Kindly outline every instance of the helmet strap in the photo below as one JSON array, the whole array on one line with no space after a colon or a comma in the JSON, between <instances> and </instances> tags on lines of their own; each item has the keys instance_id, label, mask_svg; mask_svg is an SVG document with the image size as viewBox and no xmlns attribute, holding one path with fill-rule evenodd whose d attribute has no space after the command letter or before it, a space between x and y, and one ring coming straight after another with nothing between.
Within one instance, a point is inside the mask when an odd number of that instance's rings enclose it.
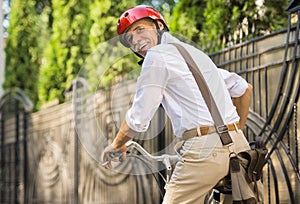
<instances>
[{"instance_id":1,"label":"helmet strap","mask_svg":"<svg viewBox=\"0 0 300 204\"><path fill-rule=\"evenodd\" d=\"M158 44L162 43L161 42L161 40L162 34L163 34L165 30L163 29L161 30L159 26L157 21L153 21L156 27L156 28L158 35L157 34L158 40Z\"/></svg>"}]
</instances>

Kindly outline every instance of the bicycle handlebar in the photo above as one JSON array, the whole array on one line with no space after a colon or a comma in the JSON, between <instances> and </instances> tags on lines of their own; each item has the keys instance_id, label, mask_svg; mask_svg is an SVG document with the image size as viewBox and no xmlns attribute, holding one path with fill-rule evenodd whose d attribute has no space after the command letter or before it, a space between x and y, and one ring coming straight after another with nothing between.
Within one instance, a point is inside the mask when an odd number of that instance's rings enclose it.
<instances>
[{"instance_id":1,"label":"bicycle handlebar","mask_svg":"<svg viewBox=\"0 0 300 204\"><path fill-rule=\"evenodd\" d=\"M148 152L140 145L136 142L132 141L128 141L126 144L126 145L128 149L133 148L135 149L145 157L149 159L150 160L159 161L163 163L166 166L167 170L171 170L171 163L176 162L180 159L179 158L178 155L173 155L165 154L156 156L152 155Z\"/></svg>"},{"instance_id":2,"label":"bicycle handlebar","mask_svg":"<svg viewBox=\"0 0 300 204\"><path fill-rule=\"evenodd\" d=\"M126 142L127 149L130 151L130 150L134 149L138 151L143 157L151 161L154 161L161 162L165 165L167 172L167 178L166 180L164 179L167 184L169 180L172 172L172 163L177 163L175 162L179 161L179 156L177 155L164 154L156 156L155 156L151 154L147 151L139 144L136 142L131 140L131 141ZM122 162L123 160L122 156L122 152L111 152L110 155L111 158L119 158L119 161ZM104 166L110 161L106 161L106 162L101 165Z\"/></svg>"},{"instance_id":3,"label":"bicycle handlebar","mask_svg":"<svg viewBox=\"0 0 300 204\"><path fill-rule=\"evenodd\" d=\"M159 172L157 173L161 176L164 181L166 186L165 187L167 186L170 180L172 173L172 163L175 163L180 160L180 156L178 155L163 154L161 155L155 156L151 154L141 146L141 145L136 142L131 140L131 141L126 142L125 146L126 145L129 151L133 149L137 150L141 155L150 161L154 161L161 162L165 165L167 171L166 174L166 178ZM216 191L208 194L207 201L204 202L207 203L215 203L215 202L214 198L215 194L220 194L220 192ZM119 161L122 162L122 153L120 152L114 152L110 153L111 158L115 158L119 157Z\"/></svg>"}]
</instances>

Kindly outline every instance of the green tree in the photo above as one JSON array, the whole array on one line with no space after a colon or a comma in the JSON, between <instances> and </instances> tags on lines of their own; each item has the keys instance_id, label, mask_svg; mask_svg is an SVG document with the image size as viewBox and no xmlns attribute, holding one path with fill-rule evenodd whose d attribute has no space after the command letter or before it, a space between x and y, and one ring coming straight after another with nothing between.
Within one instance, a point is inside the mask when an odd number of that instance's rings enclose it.
<instances>
[{"instance_id":1,"label":"green tree","mask_svg":"<svg viewBox=\"0 0 300 204\"><path fill-rule=\"evenodd\" d=\"M8 29L8 35L6 50L6 63L5 76L4 89L12 88L13 87L17 87L25 91L25 92L32 101L34 103L36 103L38 99L37 90L37 83L39 72L41 49L39 46L40 42L39 34L40 30L40 22L37 16L36 12L35 1L31 0L24 1L22 0L13 0L11 7L11 14L10 25Z\"/></svg>"},{"instance_id":2,"label":"green tree","mask_svg":"<svg viewBox=\"0 0 300 204\"><path fill-rule=\"evenodd\" d=\"M250 34L252 26L257 19L258 14L258 10L255 1L239 0L232 0L228 1L222 0L212 0L207 2L206 9L204 13L205 19L202 41L205 43L210 43L212 47L211 48L215 50L220 48L217 42L221 40L226 43L230 41L234 34L235 31L240 31L244 33L244 36ZM242 29L246 26L246 30ZM239 37L238 35L234 37Z\"/></svg>"},{"instance_id":3,"label":"green tree","mask_svg":"<svg viewBox=\"0 0 300 204\"><path fill-rule=\"evenodd\" d=\"M97 48L98 44L109 40L113 38L113 37L117 37L117 27L118 17L127 9L132 7L136 5L136 2L134 1L117 0L113 2L109 0L95 0L89 5L90 11L90 15L89 17L93 23L92 23L90 31L90 44L93 51Z\"/></svg>"},{"instance_id":4,"label":"green tree","mask_svg":"<svg viewBox=\"0 0 300 204\"><path fill-rule=\"evenodd\" d=\"M259 29L262 30L261 34L264 34L269 32L273 32L287 27L288 12L285 9L288 5L291 0L264 0L264 4L262 8L263 10L262 19L262 23L258 26L262 27Z\"/></svg>"},{"instance_id":5,"label":"green tree","mask_svg":"<svg viewBox=\"0 0 300 204\"><path fill-rule=\"evenodd\" d=\"M170 29L172 33L174 33L182 35L191 40L194 42L199 42L200 32L203 28L204 18L203 14L206 7L206 0L179 0L179 1L175 7L173 12L170 18Z\"/></svg>"},{"instance_id":6,"label":"green tree","mask_svg":"<svg viewBox=\"0 0 300 204\"><path fill-rule=\"evenodd\" d=\"M90 2L83 0L52 0L52 14L53 20L51 38L49 43L44 52L44 61L41 70L41 74L39 80L39 90L40 104L50 101L56 98L61 102L64 102L64 93L66 89L71 83L72 80L77 76L78 72L83 64L86 56L90 53L89 40L89 33L91 22L89 16L89 8Z\"/></svg>"},{"instance_id":7,"label":"green tree","mask_svg":"<svg viewBox=\"0 0 300 204\"><path fill-rule=\"evenodd\" d=\"M287 12L284 10L287 5L289 0L268 0L262 1L262 5L258 5L258 1L238 0L232 0L228 1L224 0L211 0L207 2L206 10L204 14L205 18L205 22L203 32L204 33L201 41L213 45L213 42L220 41L227 43L235 40L241 37L244 40L251 37L255 37L281 29L286 27L287 17ZM215 43L214 51L223 47L216 46L218 43Z\"/></svg>"},{"instance_id":8,"label":"green tree","mask_svg":"<svg viewBox=\"0 0 300 204\"><path fill-rule=\"evenodd\" d=\"M273 32L279 29L286 27L287 13L282 5L288 5L288 0L265 0L262 6L258 6L258 1L238 0L211 0L207 1L193 0L179 0L170 19L170 23L171 31L184 36L196 43L204 49L207 47L208 51L215 51L224 48L220 45L225 45L236 40L249 38L251 36L258 36L269 32Z\"/></svg>"},{"instance_id":9,"label":"green tree","mask_svg":"<svg viewBox=\"0 0 300 204\"><path fill-rule=\"evenodd\" d=\"M91 86L96 86L94 89L103 88L109 88L109 86L116 82L125 75L126 75L139 66L133 61L137 61L136 57L132 53L128 53L128 49L120 45L117 34L117 24L119 16L127 9L137 5L135 1L118 0L113 2L108 0L95 0L90 6L90 18L93 23L90 30L89 40L92 51L93 51L87 61L84 68L86 72L84 77L87 77ZM100 68L97 73L95 72Z\"/></svg>"}]
</instances>

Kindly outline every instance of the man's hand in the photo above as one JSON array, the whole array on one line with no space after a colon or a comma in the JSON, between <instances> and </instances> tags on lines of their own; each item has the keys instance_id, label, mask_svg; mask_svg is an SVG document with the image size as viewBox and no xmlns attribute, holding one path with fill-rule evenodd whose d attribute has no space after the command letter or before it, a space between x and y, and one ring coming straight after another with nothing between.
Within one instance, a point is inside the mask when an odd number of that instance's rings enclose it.
<instances>
[{"instance_id":1,"label":"man's hand","mask_svg":"<svg viewBox=\"0 0 300 204\"><path fill-rule=\"evenodd\" d=\"M126 158L126 153L127 149L126 145L124 145L119 148L117 148L113 147L113 144L109 145L108 145L104 150L102 154L101 163L102 161L102 166L103 166L108 169L112 169L112 166L111 161L117 162L121 160L125 160Z\"/></svg>"},{"instance_id":2,"label":"man's hand","mask_svg":"<svg viewBox=\"0 0 300 204\"><path fill-rule=\"evenodd\" d=\"M116 137L111 145L107 146L104 150L102 154L102 165L106 168L112 168L111 161L116 161L118 157L113 157L113 154L116 153L122 153L122 157L121 157L124 161L126 158L126 154L127 148L125 144L125 143L133 138L137 133L131 129L130 128L127 124L125 120L124 120L121 125L120 129Z\"/></svg>"}]
</instances>

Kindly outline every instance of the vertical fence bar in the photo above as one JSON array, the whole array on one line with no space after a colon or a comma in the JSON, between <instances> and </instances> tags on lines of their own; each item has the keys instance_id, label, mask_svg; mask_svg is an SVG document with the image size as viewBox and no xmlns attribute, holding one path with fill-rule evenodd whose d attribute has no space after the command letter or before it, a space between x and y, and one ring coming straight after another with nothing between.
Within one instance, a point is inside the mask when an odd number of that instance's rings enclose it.
<instances>
[{"instance_id":1,"label":"vertical fence bar","mask_svg":"<svg viewBox=\"0 0 300 204\"><path fill-rule=\"evenodd\" d=\"M12 144L7 144L6 143L5 148L8 153L5 159L5 173L8 174L8 178L5 183L8 187L8 196L6 196L6 200L4 200L8 203L14 200L15 195L13 189L14 191L14 182L15 182L13 178L14 175L12 173L14 172L9 170L14 168L14 163L15 159L13 154L14 152L14 145ZM5 178L6 180L6 177Z\"/></svg>"},{"instance_id":2,"label":"vertical fence bar","mask_svg":"<svg viewBox=\"0 0 300 204\"><path fill-rule=\"evenodd\" d=\"M14 195L14 200L16 204L19 203L19 195L18 191L20 180L20 168L19 164L20 160L19 156L20 152L19 142L20 140L20 136L19 117L19 105L18 101L15 101L15 106L14 110L15 118L15 137L14 156L14 167L16 167L11 170L14 171L15 178L14 191L15 197Z\"/></svg>"},{"instance_id":3,"label":"vertical fence bar","mask_svg":"<svg viewBox=\"0 0 300 204\"><path fill-rule=\"evenodd\" d=\"M165 116L165 111L164 113L163 108L159 108L158 113L159 114L158 119L158 126L159 130L161 130L157 138L158 144L157 143L158 149L158 151L160 151L165 148ZM163 179L160 176L159 178L159 183L161 191L165 190L164 189L165 184ZM166 174L166 172L167 171L163 170L164 171L160 173ZM162 202L162 200L159 201Z\"/></svg>"},{"instance_id":4,"label":"vertical fence bar","mask_svg":"<svg viewBox=\"0 0 300 204\"><path fill-rule=\"evenodd\" d=\"M4 146L5 140L5 126L4 121L5 113L3 109L0 109L1 123L1 135L0 133L1 141L1 159L0 157L1 163L1 179L0 188L1 192L0 203L4 202L5 188L5 144Z\"/></svg>"},{"instance_id":5,"label":"vertical fence bar","mask_svg":"<svg viewBox=\"0 0 300 204\"><path fill-rule=\"evenodd\" d=\"M258 95L259 100L260 98L259 103L259 114L262 115L262 101L261 103L262 94L261 79L261 69L259 69L258 72L258 88L259 86Z\"/></svg>"},{"instance_id":6,"label":"vertical fence bar","mask_svg":"<svg viewBox=\"0 0 300 204\"><path fill-rule=\"evenodd\" d=\"M294 114L294 134L295 150L295 154L296 158L295 158L297 166L296 165L296 169L299 173L299 159L298 144L298 137L297 133L298 127L297 109L297 105L298 104L294 103L294 110L293 108ZM298 179L300 179L299 177Z\"/></svg>"},{"instance_id":7,"label":"vertical fence bar","mask_svg":"<svg viewBox=\"0 0 300 204\"><path fill-rule=\"evenodd\" d=\"M265 80L264 78L265 82L265 102L266 106L265 111L266 116L264 117L268 118L269 116L268 101L269 96L268 87L268 67L263 68L265 69Z\"/></svg>"},{"instance_id":8,"label":"vertical fence bar","mask_svg":"<svg viewBox=\"0 0 300 204\"><path fill-rule=\"evenodd\" d=\"M26 190L28 186L27 180L28 174L27 170L28 166L28 162L27 155L28 157L27 148L27 114L24 110L23 113L23 149L24 161L23 168L24 166L23 172L24 192L24 204L28 203L27 202L27 195Z\"/></svg>"},{"instance_id":9,"label":"vertical fence bar","mask_svg":"<svg viewBox=\"0 0 300 204\"><path fill-rule=\"evenodd\" d=\"M79 178L79 149L78 151L79 146L78 141L79 143L78 138L77 132L75 127L74 136L74 190L74 198L73 200L74 204L78 204L78 200L79 198L78 194ZM76 125L76 120L78 116L77 107L78 107L76 103L79 103L77 102L78 96L78 91L81 89L78 89L79 85L79 80L74 80L73 83L73 97L75 101L75 105L74 109L75 119L74 128Z\"/></svg>"}]
</instances>

